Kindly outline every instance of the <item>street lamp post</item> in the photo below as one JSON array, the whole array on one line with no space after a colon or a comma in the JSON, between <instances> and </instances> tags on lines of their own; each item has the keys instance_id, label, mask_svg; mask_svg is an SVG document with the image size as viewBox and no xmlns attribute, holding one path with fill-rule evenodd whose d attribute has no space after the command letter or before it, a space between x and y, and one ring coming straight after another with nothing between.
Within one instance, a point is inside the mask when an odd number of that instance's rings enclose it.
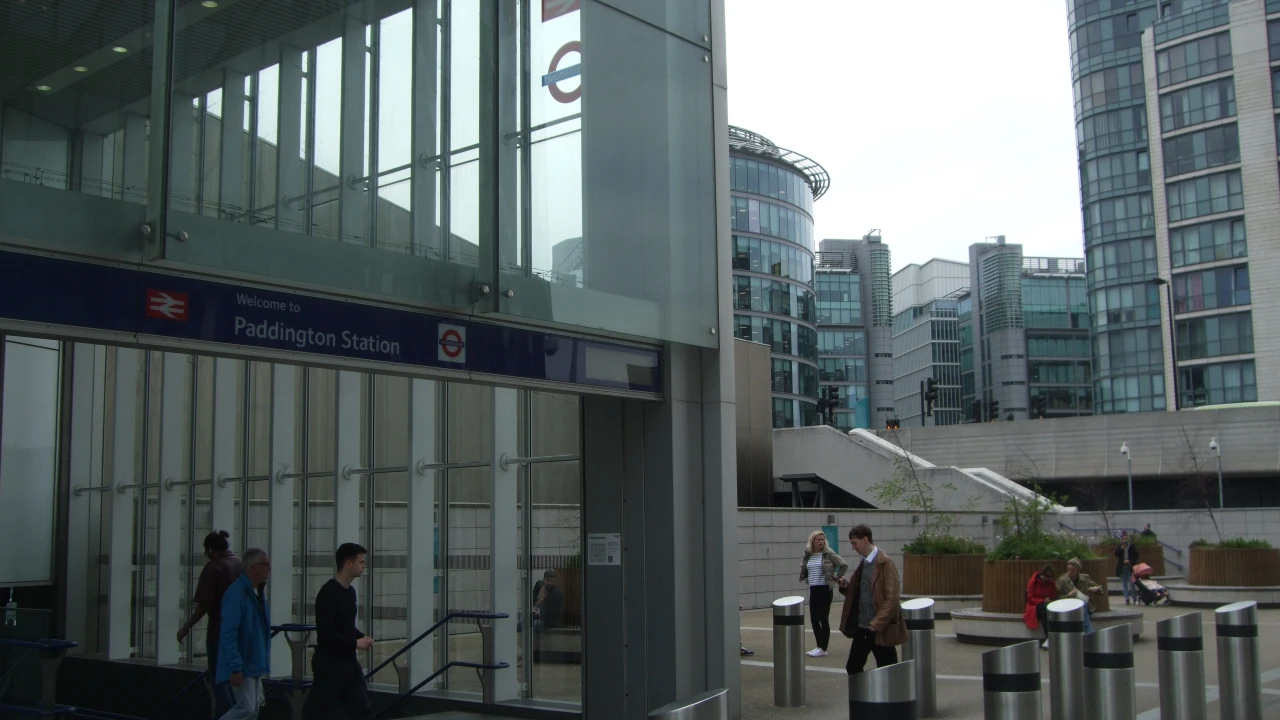
<instances>
[{"instance_id":1,"label":"street lamp post","mask_svg":"<svg viewBox=\"0 0 1280 720\"><path fill-rule=\"evenodd\" d=\"M1156 277L1153 281L1156 285L1164 287L1167 301L1168 313L1168 319L1170 327L1170 348L1172 364L1173 384L1172 382L1174 411L1180 410L1180 401L1178 385L1178 362L1176 344L1176 326L1174 318L1174 304L1170 282L1160 277Z\"/></svg>"},{"instance_id":2,"label":"street lamp post","mask_svg":"<svg viewBox=\"0 0 1280 720\"><path fill-rule=\"evenodd\" d=\"M1125 456L1127 460L1128 470L1128 484L1129 510L1133 511L1134 507L1133 490L1132 459L1126 442L1122 442L1120 450L1121 454Z\"/></svg>"},{"instance_id":3,"label":"street lamp post","mask_svg":"<svg viewBox=\"0 0 1280 720\"><path fill-rule=\"evenodd\" d=\"M1212 437L1210 444L1210 449L1216 453L1217 459L1218 486L1220 509L1225 507L1224 501L1223 486L1222 468L1221 449L1216 437Z\"/></svg>"}]
</instances>

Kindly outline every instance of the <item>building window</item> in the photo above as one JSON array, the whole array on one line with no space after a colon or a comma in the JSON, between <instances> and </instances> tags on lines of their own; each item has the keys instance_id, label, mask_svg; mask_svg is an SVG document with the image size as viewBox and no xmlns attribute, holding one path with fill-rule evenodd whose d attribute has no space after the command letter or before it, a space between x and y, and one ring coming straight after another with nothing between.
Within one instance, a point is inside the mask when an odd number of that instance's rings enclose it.
<instances>
[{"instance_id":1,"label":"building window","mask_svg":"<svg viewBox=\"0 0 1280 720\"><path fill-rule=\"evenodd\" d=\"M799 364L800 390L799 394L811 397L818 397L819 383L819 373L818 368L805 364Z\"/></svg>"},{"instance_id":2,"label":"building window","mask_svg":"<svg viewBox=\"0 0 1280 720\"><path fill-rule=\"evenodd\" d=\"M758 194L787 202L811 212L813 200L812 193L804 178L797 174L778 166L741 157L734 157L731 164L731 187L733 191Z\"/></svg>"},{"instance_id":3,"label":"building window","mask_svg":"<svg viewBox=\"0 0 1280 720\"><path fill-rule=\"evenodd\" d=\"M1254 349L1251 313L1246 312L1177 321L1177 352L1179 361L1251 353Z\"/></svg>"},{"instance_id":4,"label":"building window","mask_svg":"<svg viewBox=\"0 0 1280 720\"><path fill-rule=\"evenodd\" d=\"M1088 312L1086 285L1084 277L1056 277L1052 278L1034 277L1025 277L1021 279L1024 326L1028 328L1061 328L1088 329Z\"/></svg>"},{"instance_id":5,"label":"building window","mask_svg":"<svg viewBox=\"0 0 1280 720\"><path fill-rule=\"evenodd\" d=\"M1173 293L1176 313L1183 313L1246 305L1251 303L1250 284L1247 265L1180 274L1173 277Z\"/></svg>"},{"instance_id":6,"label":"building window","mask_svg":"<svg viewBox=\"0 0 1280 720\"><path fill-rule=\"evenodd\" d=\"M1280 108L1280 67L1272 70L1273 102L1273 108Z\"/></svg>"},{"instance_id":7,"label":"building window","mask_svg":"<svg viewBox=\"0 0 1280 720\"><path fill-rule=\"evenodd\" d=\"M732 197L731 202L731 225L733 230L763 234L794 242L811 251L813 250L812 222L809 217L796 210L768 202L742 197Z\"/></svg>"},{"instance_id":8,"label":"building window","mask_svg":"<svg viewBox=\"0 0 1280 720\"><path fill-rule=\"evenodd\" d=\"M1248 256L1244 218L1232 218L1197 225L1174 228L1169 230L1172 266L1179 267L1201 263L1244 257Z\"/></svg>"},{"instance_id":9,"label":"building window","mask_svg":"<svg viewBox=\"0 0 1280 720\"><path fill-rule=\"evenodd\" d=\"M816 362L817 358L816 352L811 352L813 339L816 334L814 330L804 327L795 327L792 323L785 320L755 316L735 315L735 337L769 345L773 353L789 355L793 354L792 330L796 329L801 351L799 356Z\"/></svg>"},{"instance_id":10,"label":"building window","mask_svg":"<svg viewBox=\"0 0 1280 720\"><path fill-rule=\"evenodd\" d=\"M1169 222L1176 222L1209 215L1243 209L1243 191L1240 171L1234 170L1228 172L1171 183L1167 186L1168 218Z\"/></svg>"},{"instance_id":11,"label":"building window","mask_svg":"<svg viewBox=\"0 0 1280 720\"><path fill-rule=\"evenodd\" d=\"M823 355L866 355L866 333L861 331L818 330L818 337L819 353Z\"/></svg>"},{"instance_id":12,"label":"building window","mask_svg":"<svg viewBox=\"0 0 1280 720\"><path fill-rule=\"evenodd\" d=\"M819 357L819 377L822 382L866 382L868 378L865 358L831 358Z\"/></svg>"},{"instance_id":13,"label":"building window","mask_svg":"<svg viewBox=\"0 0 1280 720\"><path fill-rule=\"evenodd\" d=\"M1157 16L1157 8L1151 7L1127 14L1107 17L1084 24L1071 32L1072 61L1074 65L1102 55L1140 47L1142 28L1150 26Z\"/></svg>"},{"instance_id":14,"label":"building window","mask_svg":"<svg viewBox=\"0 0 1280 720\"><path fill-rule=\"evenodd\" d=\"M773 428L786 428L795 427L794 401L786 398L773 398Z\"/></svg>"},{"instance_id":15,"label":"building window","mask_svg":"<svg viewBox=\"0 0 1280 720\"><path fill-rule=\"evenodd\" d=\"M1074 87L1075 108L1077 116L1096 107L1122 102L1140 100L1145 98L1143 70L1140 62L1096 72L1085 75L1075 82Z\"/></svg>"},{"instance_id":16,"label":"building window","mask_svg":"<svg viewBox=\"0 0 1280 720\"><path fill-rule=\"evenodd\" d=\"M1035 335L1028 333L1027 340L1028 356L1033 358L1042 357L1090 357L1090 347L1088 337L1083 334L1061 335Z\"/></svg>"},{"instance_id":17,"label":"building window","mask_svg":"<svg viewBox=\"0 0 1280 720\"><path fill-rule=\"evenodd\" d=\"M1082 193L1087 197L1118 192L1131 192L1151 184L1151 176L1148 152L1144 150L1109 155L1084 162L1081 166Z\"/></svg>"},{"instance_id":18,"label":"building window","mask_svg":"<svg viewBox=\"0 0 1280 720\"><path fill-rule=\"evenodd\" d=\"M1132 412L1142 412L1165 409L1164 380L1162 372L1094 380L1094 411L1102 414Z\"/></svg>"},{"instance_id":19,"label":"building window","mask_svg":"<svg viewBox=\"0 0 1280 720\"><path fill-rule=\"evenodd\" d=\"M1183 367L1179 369L1179 386L1182 407L1258 401L1254 360L1243 361L1192 367Z\"/></svg>"},{"instance_id":20,"label":"building window","mask_svg":"<svg viewBox=\"0 0 1280 720\"><path fill-rule=\"evenodd\" d=\"M1112 281L1156 276L1157 270L1155 239L1143 238L1108 243L1091 247L1087 254L1088 260L1087 265L1090 282L1098 284Z\"/></svg>"},{"instance_id":21,"label":"building window","mask_svg":"<svg viewBox=\"0 0 1280 720\"><path fill-rule=\"evenodd\" d=\"M799 286L783 282L747 276L733 276L735 292L731 301L735 310L750 310L792 317L808 322L813 322L814 297L812 292Z\"/></svg>"},{"instance_id":22,"label":"building window","mask_svg":"<svg viewBox=\"0 0 1280 720\"><path fill-rule=\"evenodd\" d=\"M1147 145L1148 133L1146 111L1144 105L1110 111L1085 118L1077 123L1077 135L1078 151L1082 155L1105 151L1111 148L1137 144Z\"/></svg>"},{"instance_id":23,"label":"building window","mask_svg":"<svg viewBox=\"0 0 1280 720\"><path fill-rule=\"evenodd\" d=\"M1149 233L1154 230L1154 219L1151 193L1143 193L1092 202L1086 205L1084 213L1086 241L1087 246L1128 234Z\"/></svg>"},{"instance_id":24,"label":"building window","mask_svg":"<svg viewBox=\"0 0 1280 720\"><path fill-rule=\"evenodd\" d=\"M734 236L733 269L767 274L799 281L807 285L813 285L814 260L812 255L795 245L746 236Z\"/></svg>"},{"instance_id":25,"label":"building window","mask_svg":"<svg viewBox=\"0 0 1280 720\"><path fill-rule=\"evenodd\" d=\"M1165 175L1169 177L1228 164L1240 162L1240 152L1237 126L1233 124L1206 129L1165 140L1163 146L1164 151Z\"/></svg>"},{"instance_id":26,"label":"building window","mask_svg":"<svg viewBox=\"0 0 1280 720\"><path fill-rule=\"evenodd\" d=\"M1272 20L1268 22L1269 53L1269 57L1272 61L1280 59L1280 20Z\"/></svg>"},{"instance_id":27,"label":"building window","mask_svg":"<svg viewBox=\"0 0 1280 720\"><path fill-rule=\"evenodd\" d=\"M1233 66L1229 33L1224 33L1187 42L1157 53L1157 71L1159 87L1165 87L1201 77L1231 70Z\"/></svg>"},{"instance_id":28,"label":"building window","mask_svg":"<svg viewBox=\"0 0 1280 720\"><path fill-rule=\"evenodd\" d=\"M1140 328L1096 334L1093 338L1093 358L1094 372L1099 375L1149 370L1163 367L1163 349L1164 333L1160 327Z\"/></svg>"},{"instance_id":29,"label":"building window","mask_svg":"<svg viewBox=\"0 0 1280 720\"><path fill-rule=\"evenodd\" d=\"M786 360L772 359L772 372L773 376L772 391L776 393L793 393L793 362Z\"/></svg>"},{"instance_id":30,"label":"building window","mask_svg":"<svg viewBox=\"0 0 1280 720\"><path fill-rule=\"evenodd\" d=\"M1109 325L1156 320L1160 319L1160 294L1157 286L1152 283L1137 283L1107 288L1094 291L1089 295L1093 326L1099 328Z\"/></svg>"},{"instance_id":31,"label":"building window","mask_svg":"<svg viewBox=\"0 0 1280 720\"><path fill-rule=\"evenodd\" d=\"M1237 115L1233 78L1224 78L1160 96L1161 118L1161 128L1166 132Z\"/></svg>"},{"instance_id":32,"label":"building window","mask_svg":"<svg viewBox=\"0 0 1280 720\"><path fill-rule=\"evenodd\" d=\"M1091 382L1090 362L1086 361L1034 361L1029 364L1029 374L1030 382L1044 384L1082 384Z\"/></svg>"},{"instance_id":33,"label":"building window","mask_svg":"<svg viewBox=\"0 0 1280 720\"><path fill-rule=\"evenodd\" d=\"M817 308L817 323L825 325L863 325L861 294L861 277L851 273L819 272L815 284Z\"/></svg>"}]
</instances>

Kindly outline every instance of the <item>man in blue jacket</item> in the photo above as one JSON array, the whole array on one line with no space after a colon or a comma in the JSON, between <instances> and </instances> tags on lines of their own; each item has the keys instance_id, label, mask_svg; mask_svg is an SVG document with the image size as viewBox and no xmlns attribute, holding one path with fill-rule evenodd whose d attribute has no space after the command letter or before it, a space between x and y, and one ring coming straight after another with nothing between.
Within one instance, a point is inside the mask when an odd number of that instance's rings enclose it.
<instances>
[{"instance_id":1,"label":"man in blue jacket","mask_svg":"<svg viewBox=\"0 0 1280 720\"><path fill-rule=\"evenodd\" d=\"M265 701L262 679L270 675L270 619L263 592L264 585L270 574L270 559L266 552L256 547L244 552L241 560L243 573L226 591L222 599L220 648L215 679L217 683L229 683L235 703L221 720L254 720Z\"/></svg>"}]
</instances>

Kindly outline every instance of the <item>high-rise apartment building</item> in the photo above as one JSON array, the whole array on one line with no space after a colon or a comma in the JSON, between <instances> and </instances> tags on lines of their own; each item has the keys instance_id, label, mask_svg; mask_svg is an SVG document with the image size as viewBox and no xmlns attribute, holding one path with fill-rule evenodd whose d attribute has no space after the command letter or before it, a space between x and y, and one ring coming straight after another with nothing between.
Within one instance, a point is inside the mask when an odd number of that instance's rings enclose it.
<instances>
[{"instance_id":1,"label":"high-rise apartment building","mask_svg":"<svg viewBox=\"0 0 1280 720\"><path fill-rule=\"evenodd\" d=\"M819 425L818 407L819 378L814 286L813 202L825 192L830 182L826 171L810 158L780 147L759 134L729 126L731 204L734 332L736 338L763 343L771 347L774 428Z\"/></svg>"},{"instance_id":2,"label":"high-rise apartment building","mask_svg":"<svg viewBox=\"0 0 1280 720\"><path fill-rule=\"evenodd\" d=\"M1095 413L1112 413L1280 399L1280 333L1272 313L1280 312L1275 302L1253 303L1251 278L1272 276L1280 267L1280 246L1272 240L1280 221L1280 180L1276 166L1280 79L1271 67L1280 57L1280 3L1275 0L1072 0L1068 5L1088 279Z\"/></svg>"},{"instance_id":3,"label":"high-rise apartment building","mask_svg":"<svg viewBox=\"0 0 1280 720\"><path fill-rule=\"evenodd\" d=\"M815 277L817 304L819 375L821 387L834 386L840 390L840 406L835 412L835 426L843 430L883 426L886 420L894 415L892 336L891 257L889 248L874 230L859 240L825 239L820 242Z\"/></svg>"},{"instance_id":4,"label":"high-rise apartment building","mask_svg":"<svg viewBox=\"0 0 1280 720\"><path fill-rule=\"evenodd\" d=\"M957 298L963 416L970 421L985 421L995 416L999 420L1084 415L1091 414L1092 394L1084 263L1082 259L1023 257L1021 245L1006 243L1002 235L993 243L980 243L969 246L969 288Z\"/></svg>"},{"instance_id":5,"label":"high-rise apartment building","mask_svg":"<svg viewBox=\"0 0 1280 720\"><path fill-rule=\"evenodd\" d=\"M894 404L897 418L903 426L958 424L962 419L959 346L958 299L969 288L969 270L966 263L934 258L922 265L910 264L892 275L893 303L892 339ZM938 395L932 418L926 418L922 392L923 384L927 378L936 379Z\"/></svg>"}]
</instances>

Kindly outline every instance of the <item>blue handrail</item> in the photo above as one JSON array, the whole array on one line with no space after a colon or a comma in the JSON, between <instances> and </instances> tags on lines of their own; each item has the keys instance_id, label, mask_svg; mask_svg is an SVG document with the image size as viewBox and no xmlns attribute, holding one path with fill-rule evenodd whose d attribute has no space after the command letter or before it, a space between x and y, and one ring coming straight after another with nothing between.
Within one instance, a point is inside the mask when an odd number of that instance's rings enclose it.
<instances>
[{"instance_id":1,"label":"blue handrail","mask_svg":"<svg viewBox=\"0 0 1280 720\"><path fill-rule=\"evenodd\" d=\"M453 619L505 619L510 617L508 613L487 613L480 611L459 611L450 613L412 641L408 643L382 663L366 674L366 680L371 680L375 674L383 669L414 646Z\"/></svg>"},{"instance_id":2,"label":"blue handrail","mask_svg":"<svg viewBox=\"0 0 1280 720\"><path fill-rule=\"evenodd\" d=\"M27 650L0 678L2 684L33 653L40 651L64 651L78 646L75 641L57 639L23 640L12 638L0 638L0 646ZM0 710L38 717L50 717L70 715L76 710L70 706L38 704L34 706L16 705L0 702Z\"/></svg>"}]
</instances>

